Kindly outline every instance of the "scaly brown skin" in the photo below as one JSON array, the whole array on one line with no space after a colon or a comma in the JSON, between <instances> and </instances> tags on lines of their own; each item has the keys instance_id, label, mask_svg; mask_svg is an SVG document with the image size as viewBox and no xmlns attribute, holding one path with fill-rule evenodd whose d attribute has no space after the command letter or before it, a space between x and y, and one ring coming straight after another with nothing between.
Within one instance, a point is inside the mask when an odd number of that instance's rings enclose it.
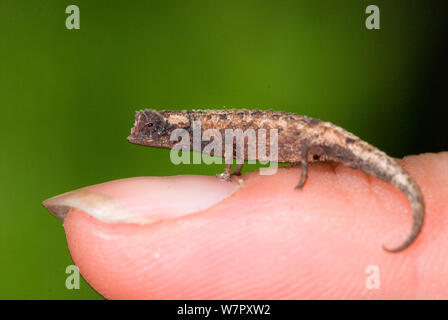
<instances>
[{"instance_id":1,"label":"scaly brown skin","mask_svg":"<svg viewBox=\"0 0 448 320\"><path fill-rule=\"evenodd\" d=\"M200 121L202 134L207 129L218 129L223 137L225 129L254 129L257 134L259 129L265 129L269 133L269 129L277 129L278 135L278 162L288 162L292 164L301 164L302 170L297 189L302 188L306 182L308 163L319 161L336 161L354 169L359 169L369 174L393 185L405 193L411 203L413 218L413 224L411 232L407 239L399 246L391 249L383 246L384 250L391 252L399 252L409 247L421 231L425 213L423 197L419 187L410 176L394 159L347 131L329 122L325 122L300 115L269 110L226 110L158 111L146 109L136 113L134 126L128 139L132 143L148 146L166 148L172 148L178 141L170 141L171 133L176 129L185 129L190 133L191 141L191 150L203 152L204 144L200 145L201 150L195 150L192 140L193 136L193 121ZM226 171L220 176L228 180L231 175L230 171L231 165L226 164ZM250 158L245 146L244 160L258 160ZM234 173L239 175L242 165L238 165ZM267 141L267 151L269 155L269 135ZM225 147L223 138L222 151Z\"/></svg>"}]
</instances>

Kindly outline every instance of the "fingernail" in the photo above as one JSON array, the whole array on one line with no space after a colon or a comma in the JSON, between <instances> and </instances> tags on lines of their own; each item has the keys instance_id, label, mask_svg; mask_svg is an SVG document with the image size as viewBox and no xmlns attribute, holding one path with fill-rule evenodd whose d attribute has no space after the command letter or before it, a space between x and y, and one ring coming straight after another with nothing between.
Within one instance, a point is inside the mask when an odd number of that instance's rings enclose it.
<instances>
[{"instance_id":1,"label":"fingernail","mask_svg":"<svg viewBox=\"0 0 448 320\"><path fill-rule=\"evenodd\" d=\"M42 203L48 210L52 214L63 221L68 213L73 208L80 209L95 218L105 222L114 223L124 223L147 224L166 219L170 219L190 214L207 209L230 195L239 188L238 184L223 181L214 177L200 176L174 176L170 177L144 177L116 180L83 188L59 195L46 200Z\"/></svg>"}]
</instances>

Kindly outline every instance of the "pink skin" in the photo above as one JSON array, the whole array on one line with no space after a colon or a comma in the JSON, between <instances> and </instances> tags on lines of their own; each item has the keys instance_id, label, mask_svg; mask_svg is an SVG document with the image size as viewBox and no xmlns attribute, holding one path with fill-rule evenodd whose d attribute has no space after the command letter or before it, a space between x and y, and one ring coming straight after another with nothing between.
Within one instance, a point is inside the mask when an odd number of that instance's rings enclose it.
<instances>
[{"instance_id":1,"label":"pink skin","mask_svg":"<svg viewBox=\"0 0 448 320\"><path fill-rule=\"evenodd\" d=\"M64 222L70 253L85 279L104 297L114 299L409 299L448 299L448 152L408 157L401 162L420 186L425 197L426 218L422 233L410 247L401 253L388 253L382 250L382 244L393 246L404 240L410 230L411 224L410 206L405 195L390 185L360 171L333 164L310 165L309 178L303 190L294 190L301 168L282 168L273 176L261 176L256 172L243 176L241 184L224 182L212 177L191 176L164 178L134 178L114 181L75 191L81 202L87 199L86 212L72 208ZM103 202L112 200L116 209L111 216L119 222L104 222L89 215ZM366 290L366 269L371 264L379 267L380 289ZM120 212L124 207L129 214L124 218Z\"/></svg>"}]
</instances>

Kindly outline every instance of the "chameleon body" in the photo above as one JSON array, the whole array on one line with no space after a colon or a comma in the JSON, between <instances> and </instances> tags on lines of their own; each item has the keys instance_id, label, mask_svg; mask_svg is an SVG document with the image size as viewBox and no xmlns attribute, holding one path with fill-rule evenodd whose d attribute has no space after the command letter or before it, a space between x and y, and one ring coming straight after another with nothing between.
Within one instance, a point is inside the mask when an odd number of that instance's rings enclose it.
<instances>
[{"instance_id":1,"label":"chameleon body","mask_svg":"<svg viewBox=\"0 0 448 320\"><path fill-rule=\"evenodd\" d=\"M157 111L148 109L136 112L134 126L128 139L132 143L148 146L166 148L171 148L178 142L170 140L171 133L176 129L185 129L193 136L193 121L200 121L202 132L208 129L219 130L223 136L226 129L239 129L246 130L251 128L255 130L264 129L268 132L272 129L276 129L278 133L278 162L288 162L294 165L301 164L302 169L297 189L302 188L307 180L308 164L317 161L332 161L341 163L353 169L359 169L371 175L389 183L401 190L408 198L412 208L413 223L411 231L407 239L400 246L393 248L387 248L383 246L384 250L391 252L399 252L411 245L420 232L423 224L425 210L423 197L419 187L406 171L393 159L383 152L345 130L331 123L291 113L287 113L269 110L253 110L239 109L176 111ZM220 177L227 179L231 176L240 173L242 165L238 165L234 173L231 173L231 165L226 165L226 170ZM257 160L248 158L248 152L244 152L244 160ZM194 150L203 152L203 143L200 150Z\"/></svg>"}]
</instances>

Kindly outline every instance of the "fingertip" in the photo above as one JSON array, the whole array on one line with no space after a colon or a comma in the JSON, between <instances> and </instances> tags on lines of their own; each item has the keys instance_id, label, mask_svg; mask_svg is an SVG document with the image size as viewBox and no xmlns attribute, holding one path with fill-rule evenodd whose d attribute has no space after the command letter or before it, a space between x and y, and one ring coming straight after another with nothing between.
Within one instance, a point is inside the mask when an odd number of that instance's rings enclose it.
<instances>
[{"instance_id":1,"label":"fingertip","mask_svg":"<svg viewBox=\"0 0 448 320\"><path fill-rule=\"evenodd\" d=\"M69 192L47 199L43 203L50 213L63 220L71 208L77 208L102 221L112 223L129 223L146 224L165 219L170 219L200 211L212 206L239 189L238 183L231 183L205 176L173 176L171 177L140 177L116 180L86 187Z\"/></svg>"},{"instance_id":2,"label":"fingertip","mask_svg":"<svg viewBox=\"0 0 448 320\"><path fill-rule=\"evenodd\" d=\"M144 224L102 221L78 210L70 211L64 224L71 253L81 272L92 286L107 298L164 299L239 299L355 298L399 298L416 296L419 280L434 281L434 272L426 272L433 265L427 261L440 260L440 254L434 254L434 249L441 248L446 238L447 222L431 214L443 198L427 198L428 219L417 250L409 248L397 255L384 254L384 251L395 251L395 247L381 246L381 242L389 235L398 241L407 235L410 218L406 213L409 204L400 191L381 181L370 178L358 170L320 164L311 166L306 187L299 192L293 188L300 175L298 168L281 168L275 176L261 176L256 173L243 176L243 184L213 205L204 210ZM365 269L372 264L381 267L383 282L380 291L367 290L365 286ZM427 290L427 296L436 296L446 291L441 283ZM435 225L440 230L437 234L430 231ZM114 186L117 193L126 184ZM125 192L125 197L132 197L133 192ZM437 268L447 270L439 261ZM415 172L411 165L409 170L412 176ZM139 207L148 214L148 207ZM429 189L422 188L426 196ZM179 200L170 198L171 203ZM433 246L427 246L430 239Z\"/></svg>"}]
</instances>

